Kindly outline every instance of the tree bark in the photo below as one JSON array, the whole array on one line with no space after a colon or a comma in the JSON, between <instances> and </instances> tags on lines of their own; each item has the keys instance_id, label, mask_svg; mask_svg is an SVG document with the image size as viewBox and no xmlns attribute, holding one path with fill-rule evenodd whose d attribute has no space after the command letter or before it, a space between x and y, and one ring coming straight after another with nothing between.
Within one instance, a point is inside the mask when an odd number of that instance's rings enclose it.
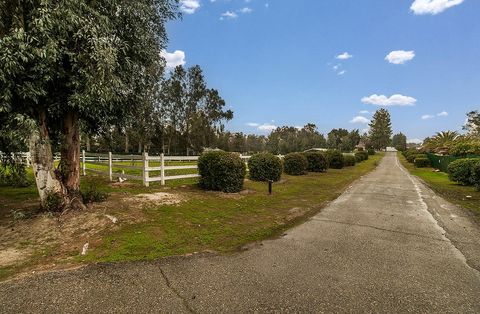
<instances>
[{"instance_id":1,"label":"tree bark","mask_svg":"<svg viewBox=\"0 0 480 314\"><path fill-rule=\"evenodd\" d=\"M87 133L86 140L86 148L87 152L90 152L91 150L90 137Z\"/></svg>"},{"instance_id":2,"label":"tree bark","mask_svg":"<svg viewBox=\"0 0 480 314\"><path fill-rule=\"evenodd\" d=\"M69 207L76 209L83 209L84 207L80 191L80 149L79 128L78 113L72 111L67 113L64 118L62 132L61 155L60 167L63 185L68 195L69 203Z\"/></svg>"},{"instance_id":3,"label":"tree bark","mask_svg":"<svg viewBox=\"0 0 480 314\"><path fill-rule=\"evenodd\" d=\"M125 132L125 153L129 153L129 139L128 134L129 133Z\"/></svg>"},{"instance_id":4,"label":"tree bark","mask_svg":"<svg viewBox=\"0 0 480 314\"><path fill-rule=\"evenodd\" d=\"M46 119L46 115L45 111L40 111L38 119L38 131L33 134L30 141L30 150L32 162L32 165L37 187L43 209L46 208L47 197L50 193L62 195L66 195L66 191L63 186L59 175L55 169L53 156L51 148L51 144Z\"/></svg>"}]
</instances>

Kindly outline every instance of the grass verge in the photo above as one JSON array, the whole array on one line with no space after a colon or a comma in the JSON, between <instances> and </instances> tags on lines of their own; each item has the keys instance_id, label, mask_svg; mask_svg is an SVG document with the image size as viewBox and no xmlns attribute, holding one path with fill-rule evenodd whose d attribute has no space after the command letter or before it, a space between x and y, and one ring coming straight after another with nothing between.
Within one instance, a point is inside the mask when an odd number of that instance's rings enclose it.
<instances>
[{"instance_id":1,"label":"grass verge","mask_svg":"<svg viewBox=\"0 0 480 314\"><path fill-rule=\"evenodd\" d=\"M435 192L450 202L473 212L478 217L480 217L480 193L473 187L460 185L449 180L448 174L441 172L437 172L432 168L417 168L412 164L407 161L403 155L399 153L399 158L403 166L412 174L420 178ZM466 197L470 195L470 198Z\"/></svg>"}]
</instances>

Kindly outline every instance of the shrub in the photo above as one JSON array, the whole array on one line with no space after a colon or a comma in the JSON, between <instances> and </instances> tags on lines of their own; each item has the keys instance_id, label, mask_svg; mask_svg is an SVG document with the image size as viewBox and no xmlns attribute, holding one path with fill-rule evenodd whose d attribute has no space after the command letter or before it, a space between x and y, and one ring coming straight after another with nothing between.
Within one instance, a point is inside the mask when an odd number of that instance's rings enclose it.
<instances>
[{"instance_id":1,"label":"shrub","mask_svg":"<svg viewBox=\"0 0 480 314\"><path fill-rule=\"evenodd\" d=\"M228 193L234 193L242 190L246 173L246 166L245 164L238 154L221 151L212 151L205 153L199 157L198 164L198 168L200 176L199 185L202 188L207 190L222 191Z\"/></svg>"},{"instance_id":2,"label":"shrub","mask_svg":"<svg viewBox=\"0 0 480 314\"><path fill-rule=\"evenodd\" d=\"M60 212L63 210L65 206L64 199L61 194L53 191L48 191L47 190L45 199L42 205L42 208L47 211L52 212Z\"/></svg>"},{"instance_id":3,"label":"shrub","mask_svg":"<svg viewBox=\"0 0 480 314\"><path fill-rule=\"evenodd\" d=\"M284 167L285 173L289 174L290 175L301 175L305 174L308 166L308 161L306 157L302 154L298 153L289 153L291 154L287 154L284 158Z\"/></svg>"},{"instance_id":4,"label":"shrub","mask_svg":"<svg viewBox=\"0 0 480 314\"><path fill-rule=\"evenodd\" d=\"M376 153L374 149L373 148L369 148L371 149L368 149L368 155L375 155Z\"/></svg>"},{"instance_id":5,"label":"shrub","mask_svg":"<svg viewBox=\"0 0 480 314\"><path fill-rule=\"evenodd\" d=\"M355 153L355 157L357 161L357 162L361 162L365 160L368 160L369 156L368 152L362 151L360 151Z\"/></svg>"},{"instance_id":6,"label":"shrub","mask_svg":"<svg viewBox=\"0 0 480 314\"><path fill-rule=\"evenodd\" d=\"M415 159L420 158L427 158L428 160L428 156L426 154L422 154L416 153L418 154L411 154L407 155L406 159L407 159L408 162L413 163L415 162Z\"/></svg>"},{"instance_id":7,"label":"shrub","mask_svg":"<svg viewBox=\"0 0 480 314\"><path fill-rule=\"evenodd\" d=\"M473 165L472 172L472 182L479 191L480 191L480 160Z\"/></svg>"},{"instance_id":8,"label":"shrub","mask_svg":"<svg viewBox=\"0 0 480 314\"><path fill-rule=\"evenodd\" d=\"M270 181L268 180L276 181L280 180L283 169L282 161L277 157L270 153L261 153L253 155L248 161L249 173L250 179L256 181Z\"/></svg>"},{"instance_id":9,"label":"shrub","mask_svg":"<svg viewBox=\"0 0 480 314\"><path fill-rule=\"evenodd\" d=\"M311 172L323 172L327 170L328 166L328 164L327 159L323 153L317 152L308 152L303 154L306 158L308 162L307 170Z\"/></svg>"},{"instance_id":10,"label":"shrub","mask_svg":"<svg viewBox=\"0 0 480 314\"><path fill-rule=\"evenodd\" d=\"M427 158L421 157L417 157L416 159L415 157L414 163L415 167L420 168L430 167L431 165L430 160Z\"/></svg>"},{"instance_id":11,"label":"shrub","mask_svg":"<svg viewBox=\"0 0 480 314\"><path fill-rule=\"evenodd\" d=\"M355 166L356 162L356 157L352 155L345 155L344 158L344 166L347 167L351 166Z\"/></svg>"},{"instance_id":12,"label":"shrub","mask_svg":"<svg viewBox=\"0 0 480 314\"><path fill-rule=\"evenodd\" d=\"M331 150L327 151L327 157L328 163L330 168L337 169L342 169L344 166L345 161L344 157L342 153L336 150Z\"/></svg>"},{"instance_id":13,"label":"shrub","mask_svg":"<svg viewBox=\"0 0 480 314\"><path fill-rule=\"evenodd\" d=\"M474 165L480 161L480 159L470 158L463 159L459 159L454 161L448 165L448 174L451 181L463 184L464 185L470 185L474 184L473 179L473 169Z\"/></svg>"},{"instance_id":14,"label":"shrub","mask_svg":"<svg viewBox=\"0 0 480 314\"><path fill-rule=\"evenodd\" d=\"M84 204L96 202L101 202L105 201L108 197L109 195L107 192L99 191L96 185L96 184L93 183L89 185L83 190L81 192Z\"/></svg>"}]
</instances>

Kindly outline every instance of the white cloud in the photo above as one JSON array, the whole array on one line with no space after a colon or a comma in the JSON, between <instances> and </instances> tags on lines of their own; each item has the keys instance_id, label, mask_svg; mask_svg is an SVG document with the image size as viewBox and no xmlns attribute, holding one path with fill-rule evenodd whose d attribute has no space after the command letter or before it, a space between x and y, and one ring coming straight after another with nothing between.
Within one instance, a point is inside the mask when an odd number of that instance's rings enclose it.
<instances>
[{"instance_id":1,"label":"white cloud","mask_svg":"<svg viewBox=\"0 0 480 314\"><path fill-rule=\"evenodd\" d=\"M247 126L253 127L257 127L260 125L257 123L247 123Z\"/></svg>"},{"instance_id":2,"label":"white cloud","mask_svg":"<svg viewBox=\"0 0 480 314\"><path fill-rule=\"evenodd\" d=\"M361 116L357 116L353 118L350 122L351 123L366 124L370 123L370 120L368 118Z\"/></svg>"},{"instance_id":3,"label":"white cloud","mask_svg":"<svg viewBox=\"0 0 480 314\"><path fill-rule=\"evenodd\" d=\"M371 113L367 110L363 110L358 113L362 114L369 114Z\"/></svg>"},{"instance_id":4,"label":"white cloud","mask_svg":"<svg viewBox=\"0 0 480 314\"><path fill-rule=\"evenodd\" d=\"M428 114L424 115L422 115L421 118L423 120L433 119L435 116Z\"/></svg>"},{"instance_id":5,"label":"white cloud","mask_svg":"<svg viewBox=\"0 0 480 314\"><path fill-rule=\"evenodd\" d=\"M423 142L423 140L416 138L412 138L414 139L409 139L408 138L407 143L419 144L422 144Z\"/></svg>"},{"instance_id":6,"label":"white cloud","mask_svg":"<svg viewBox=\"0 0 480 314\"><path fill-rule=\"evenodd\" d=\"M411 60L415 57L415 53L416 52L412 51L396 50L398 51L393 51L388 54L385 58L389 63L396 64L403 64Z\"/></svg>"},{"instance_id":7,"label":"white cloud","mask_svg":"<svg viewBox=\"0 0 480 314\"><path fill-rule=\"evenodd\" d=\"M462 3L465 0L415 0L412 4L410 8L415 14L420 15L429 14L434 15L442 12L449 8L453 7Z\"/></svg>"},{"instance_id":8,"label":"white cloud","mask_svg":"<svg viewBox=\"0 0 480 314\"><path fill-rule=\"evenodd\" d=\"M258 126L258 130L263 131L272 131L276 129L278 127L272 124L263 124Z\"/></svg>"},{"instance_id":9,"label":"white cloud","mask_svg":"<svg viewBox=\"0 0 480 314\"><path fill-rule=\"evenodd\" d=\"M170 53L165 50L161 52L161 56L166 60L166 66L167 70L170 70L180 65L182 66L186 63L185 58L185 52L180 50L176 50L172 53Z\"/></svg>"},{"instance_id":10,"label":"white cloud","mask_svg":"<svg viewBox=\"0 0 480 314\"><path fill-rule=\"evenodd\" d=\"M200 0L180 0L180 7L181 11L187 14L191 14L195 13L196 10L200 8Z\"/></svg>"},{"instance_id":11,"label":"white cloud","mask_svg":"<svg viewBox=\"0 0 480 314\"><path fill-rule=\"evenodd\" d=\"M439 113L436 115L440 117L445 117L449 115L449 113L445 111L443 111Z\"/></svg>"},{"instance_id":12,"label":"white cloud","mask_svg":"<svg viewBox=\"0 0 480 314\"><path fill-rule=\"evenodd\" d=\"M346 60L354 57L352 56L354 55L349 54L348 52L344 52L344 53L338 55L334 58L341 60Z\"/></svg>"},{"instance_id":13,"label":"white cloud","mask_svg":"<svg viewBox=\"0 0 480 314\"><path fill-rule=\"evenodd\" d=\"M223 13L222 12L220 19L222 20L226 18L227 19L236 19L238 16L238 14L232 11L227 11Z\"/></svg>"},{"instance_id":14,"label":"white cloud","mask_svg":"<svg viewBox=\"0 0 480 314\"><path fill-rule=\"evenodd\" d=\"M345 70L343 70L339 72L338 71L337 75L343 75L348 71Z\"/></svg>"},{"instance_id":15,"label":"white cloud","mask_svg":"<svg viewBox=\"0 0 480 314\"><path fill-rule=\"evenodd\" d=\"M367 97L363 97L361 100L363 103L381 106L414 106L417 101L415 98L398 94L393 95L389 97L382 95L373 94L373 95Z\"/></svg>"},{"instance_id":16,"label":"white cloud","mask_svg":"<svg viewBox=\"0 0 480 314\"><path fill-rule=\"evenodd\" d=\"M241 9L240 8L239 12L245 14L247 14L253 12L253 11L252 9L248 7L245 7Z\"/></svg>"}]
</instances>

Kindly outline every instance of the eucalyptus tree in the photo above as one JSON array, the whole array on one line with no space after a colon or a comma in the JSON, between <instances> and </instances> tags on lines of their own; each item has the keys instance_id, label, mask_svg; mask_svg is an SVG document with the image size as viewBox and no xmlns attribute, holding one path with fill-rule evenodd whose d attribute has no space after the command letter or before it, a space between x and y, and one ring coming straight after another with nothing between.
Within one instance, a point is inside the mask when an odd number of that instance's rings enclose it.
<instances>
[{"instance_id":1,"label":"eucalyptus tree","mask_svg":"<svg viewBox=\"0 0 480 314\"><path fill-rule=\"evenodd\" d=\"M392 139L392 146L395 148L399 151L405 151L407 148L407 138L404 134L400 132L400 133L394 135Z\"/></svg>"},{"instance_id":2,"label":"eucalyptus tree","mask_svg":"<svg viewBox=\"0 0 480 314\"><path fill-rule=\"evenodd\" d=\"M146 101L165 65L159 56L167 41L165 22L178 16L177 0L25 0L21 1L1 1L0 30L0 111L12 114L17 113L23 114L35 120L37 127L31 145L36 183L43 203L49 193L55 193L63 198L65 206L83 207L79 193L80 172L79 165L80 144L79 137L81 123L87 133L98 130L105 126L120 125L135 113L138 104ZM52 154L52 143L55 139L59 141L61 156L59 170L55 169Z\"/></svg>"}]
</instances>

